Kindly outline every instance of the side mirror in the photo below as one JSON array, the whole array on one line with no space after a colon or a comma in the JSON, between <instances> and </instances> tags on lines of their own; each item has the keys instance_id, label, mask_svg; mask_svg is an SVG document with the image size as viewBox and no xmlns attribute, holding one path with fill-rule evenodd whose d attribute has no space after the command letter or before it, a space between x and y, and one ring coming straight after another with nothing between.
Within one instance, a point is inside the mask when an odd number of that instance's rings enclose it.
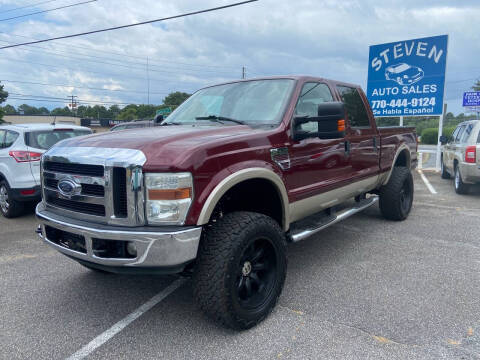
<instances>
[{"instance_id":1,"label":"side mirror","mask_svg":"<svg viewBox=\"0 0 480 360\"><path fill-rule=\"evenodd\" d=\"M327 102L318 105L317 115L316 117L306 116L298 116L293 119L294 123L293 139L297 141L311 137L317 137L321 139L334 139L343 138L345 135L345 108L343 102ZM318 125L318 131L312 132L303 131L300 127L301 125L310 122L316 122Z\"/></svg>"},{"instance_id":2,"label":"side mirror","mask_svg":"<svg viewBox=\"0 0 480 360\"><path fill-rule=\"evenodd\" d=\"M439 140L442 145L444 145L448 143L448 137L444 135L440 136Z\"/></svg>"},{"instance_id":3,"label":"side mirror","mask_svg":"<svg viewBox=\"0 0 480 360\"><path fill-rule=\"evenodd\" d=\"M164 120L164 116L161 114L157 114L159 115L156 115L153 122L154 122L154 126L160 125L163 121Z\"/></svg>"}]
</instances>

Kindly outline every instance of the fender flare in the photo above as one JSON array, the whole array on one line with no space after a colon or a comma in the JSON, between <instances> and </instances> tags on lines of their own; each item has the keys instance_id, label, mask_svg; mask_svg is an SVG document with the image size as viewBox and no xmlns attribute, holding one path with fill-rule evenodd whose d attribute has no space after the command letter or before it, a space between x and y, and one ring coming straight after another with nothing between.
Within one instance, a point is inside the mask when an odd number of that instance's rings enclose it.
<instances>
[{"instance_id":1,"label":"fender flare","mask_svg":"<svg viewBox=\"0 0 480 360\"><path fill-rule=\"evenodd\" d=\"M287 231L289 227L289 204L287 192L283 180L274 171L263 168L248 168L232 173L221 181L210 193L203 206L196 224L200 226L208 223L215 207L224 194L234 186L244 181L252 179L265 179L271 182L276 189L282 203L282 227L284 231Z\"/></svg>"},{"instance_id":2,"label":"fender flare","mask_svg":"<svg viewBox=\"0 0 480 360\"><path fill-rule=\"evenodd\" d=\"M411 169L411 158L410 149L406 144L402 144L398 148L392 163L392 166L385 178L381 183L382 185L386 185L388 182L393 172L394 167L397 160L400 155L403 151L406 151L407 155L407 167Z\"/></svg>"}]
</instances>

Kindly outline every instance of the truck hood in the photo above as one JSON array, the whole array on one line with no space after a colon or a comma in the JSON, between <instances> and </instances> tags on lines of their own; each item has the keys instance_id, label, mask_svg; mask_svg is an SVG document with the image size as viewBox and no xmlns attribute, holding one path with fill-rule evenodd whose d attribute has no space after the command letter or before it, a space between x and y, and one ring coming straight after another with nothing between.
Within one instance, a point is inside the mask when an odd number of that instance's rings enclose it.
<instances>
[{"instance_id":1,"label":"truck hood","mask_svg":"<svg viewBox=\"0 0 480 360\"><path fill-rule=\"evenodd\" d=\"M134 129L124 131L108 132L64 140L57 146L68 147L88 147L132 149L141 150L145 155L147 159L144 167L151 170L156 169L187 169L194 165L196 161L200 161L213 153L217 145L224 143L228 138L243 137L250 137L256 133L264 133L265 129L253 129L244 125L225 126L191 125L173 125Z\"/></svg>"}]
</instances>

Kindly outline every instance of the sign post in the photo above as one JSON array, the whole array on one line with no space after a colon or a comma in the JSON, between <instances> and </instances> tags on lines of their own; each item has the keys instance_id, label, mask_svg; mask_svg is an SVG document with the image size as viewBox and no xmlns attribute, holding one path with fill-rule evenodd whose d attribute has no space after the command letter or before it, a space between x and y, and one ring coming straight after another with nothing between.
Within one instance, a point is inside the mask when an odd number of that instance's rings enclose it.
<instances>
[{"instance_id":1,"label":"sign post","mask_svg":"<svg viewBox=\"0 0 480 360\"><path fill-rule=\"evenodd\" d=\"M369 62L367 88L367 97L371 105L374 116L379 117L400 117L400 122L403 126L403 116L441 116L439 126L443 123L445 76L448 40L448 35L414 39L369 46ZM442 128L438 127L440 135Z\"/></svg>"}]
</instances>

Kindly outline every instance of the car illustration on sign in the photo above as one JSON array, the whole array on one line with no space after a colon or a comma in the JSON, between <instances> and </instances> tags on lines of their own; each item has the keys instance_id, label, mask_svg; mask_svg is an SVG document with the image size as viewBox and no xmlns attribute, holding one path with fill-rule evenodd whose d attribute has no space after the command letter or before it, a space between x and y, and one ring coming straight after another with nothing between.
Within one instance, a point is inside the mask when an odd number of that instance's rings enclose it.
<instances>
[{"instance_id":1,"label":"car illustration on sign","mask_svg":"<svg viewBox=\"0 0 480 360\"><path fill-rule=\"evenodd\" d=\"M396 82L400 85L410 85L415 83L421 80L424 76L424 71L420 67L414 66L404 63L398 63L400 64L393 65L386 68L385 72L385 76L387 80L391 80Z\"/></svg>"}]
</instances>

